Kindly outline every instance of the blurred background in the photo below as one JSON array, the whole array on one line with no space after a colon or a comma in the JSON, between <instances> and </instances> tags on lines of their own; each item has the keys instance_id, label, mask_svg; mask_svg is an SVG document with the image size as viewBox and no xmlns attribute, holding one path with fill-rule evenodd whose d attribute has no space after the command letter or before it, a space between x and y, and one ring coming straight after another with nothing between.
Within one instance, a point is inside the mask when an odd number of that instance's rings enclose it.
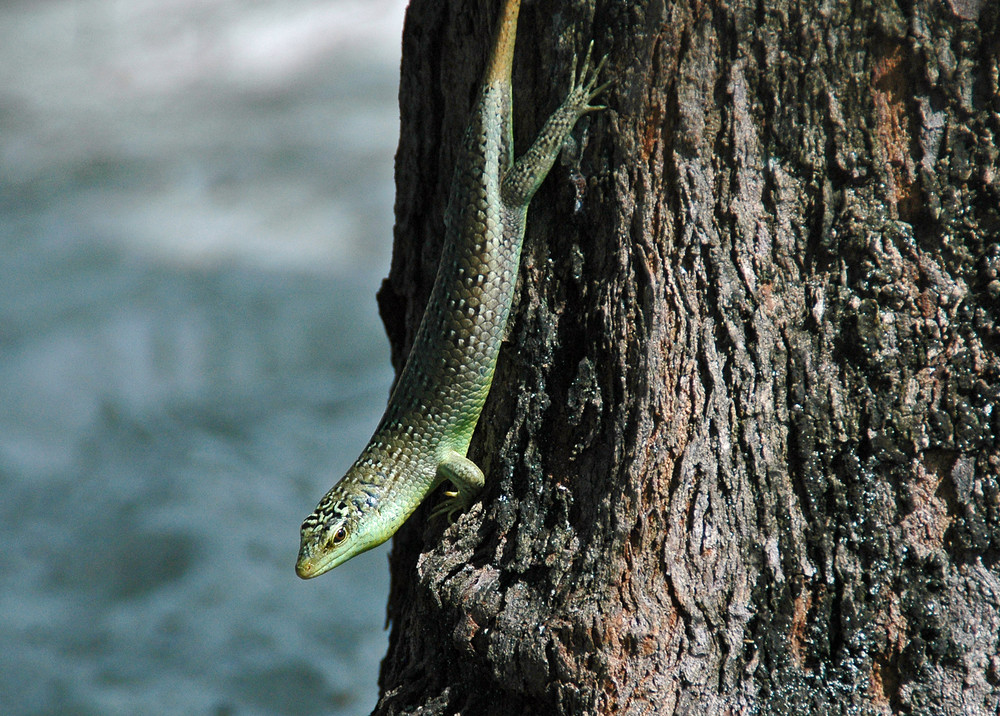
<instances>
[{"instance_id":1,"label":"blurred background","mask_svg":"<svg viewBox=\"0 0 1000 716\"><path fill-rule=\"evenodd\" d=\"M398 132L397 85L404 0L8 0L0 5L0 531L0 714L356 714L374 707L378 664L387 646L384 625L388 572L384 546L310 583L294 576L299 524L359 453L383 410L392 375L374 293L388 269L392 222L392 160Z\"/></svg>"}]
</instances>

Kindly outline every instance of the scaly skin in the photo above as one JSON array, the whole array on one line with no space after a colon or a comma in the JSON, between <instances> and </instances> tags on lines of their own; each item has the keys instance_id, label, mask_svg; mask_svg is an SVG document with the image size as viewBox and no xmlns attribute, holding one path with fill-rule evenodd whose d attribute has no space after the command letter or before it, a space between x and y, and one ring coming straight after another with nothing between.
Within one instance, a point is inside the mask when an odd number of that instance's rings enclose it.
<instances>
[{"instance_id":1,"label":"scaly skin","mask_svg":"<svg viewBox=\"0 0 1000 716\"><path fill-rule=\"evenodd\" d=\"M456 165L445 221L445 238L438 273L413 346L378 428L359 458L302 524L300 551L295 571L302 578L312 578L389 539L426 497L445 479L457 488L433 513L449 515L470 505L484 485L484 474L465 456L491 384L516 282L528 203L551 168L566 137L582 114L603 108L589 103L605 86L596 87L603 61L591 69L589 50L578 79L574 67L570 91L565 101L549 118L530 149L515 162L512 155L511 73L519 0L508 0L503 10L495 45Z\"/></svg>"}]
</instances>

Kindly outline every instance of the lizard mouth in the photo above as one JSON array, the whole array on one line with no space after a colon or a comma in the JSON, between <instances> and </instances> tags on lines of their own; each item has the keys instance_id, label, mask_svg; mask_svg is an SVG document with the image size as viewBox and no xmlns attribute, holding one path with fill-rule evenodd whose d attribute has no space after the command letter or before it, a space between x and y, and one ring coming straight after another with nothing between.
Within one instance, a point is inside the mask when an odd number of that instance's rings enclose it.
<instances>
[{"instance_id":1,"label":"lizard mouth","mask_svg":"<svg viewBox=\"0 0 1000 716\"><path fill-rule=\"evenodd\" d=\"M303 579L308 579L317 576L316 567L311 561L307 560L299 559L296 564L295 569L297 576Z\"/></svg>"},{"instance_id":2,"label":"lizard mouth","mask_svg":"<svg viewBox=\"0 0 1000 716\"><path fill-rule=\"evenodd\" d=\"M310 579L318 576L330 570L334 565L333 561L328 556L325 558L314 559L303 551L299 556L295 567L296 575L302 579Z\"/></svg>"}]
</instances>

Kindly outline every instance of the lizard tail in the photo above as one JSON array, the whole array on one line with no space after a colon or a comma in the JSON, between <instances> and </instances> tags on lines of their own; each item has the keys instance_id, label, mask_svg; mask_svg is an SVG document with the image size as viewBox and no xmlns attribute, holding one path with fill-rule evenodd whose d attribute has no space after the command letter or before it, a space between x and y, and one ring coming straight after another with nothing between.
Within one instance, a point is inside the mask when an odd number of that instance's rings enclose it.
<instances>
[{"instance_id":1,"label":"lizard tail","mask_svg":"<svg viewBox=\"0 0 1000 716\"><path fill-rule=\"evenodd\" d=\"M507 0L503 9L498 26L496 38L486 74L486 83L501 82L509 85L511 78L511 72L520 0Z\"/></svg>"}]
</instances>

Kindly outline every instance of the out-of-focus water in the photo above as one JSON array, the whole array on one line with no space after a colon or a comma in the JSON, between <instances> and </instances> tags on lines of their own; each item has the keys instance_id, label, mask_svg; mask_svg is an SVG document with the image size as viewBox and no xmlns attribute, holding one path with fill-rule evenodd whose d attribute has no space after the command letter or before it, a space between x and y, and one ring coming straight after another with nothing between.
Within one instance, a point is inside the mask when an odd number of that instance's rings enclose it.
<instances>
[{"instance_id":1,"label":"out-of-focus water","mask_svg":"<svg viewBox=\"0 0 1000 716\"><path fill-rule=\"evenodd\" d=\"M360 557L318 580L303 583L294 576L299 523L359 452L384 407L392 370L373 295L388 264L391 234L392 156L398 130L396 87L404 0L353 0L16 0L0 5L0 530L0 714L341 714L366 712L374 704L378 663L385 649L384 608L388 577L384 549Z\"/></svg>"}]
</instances>

